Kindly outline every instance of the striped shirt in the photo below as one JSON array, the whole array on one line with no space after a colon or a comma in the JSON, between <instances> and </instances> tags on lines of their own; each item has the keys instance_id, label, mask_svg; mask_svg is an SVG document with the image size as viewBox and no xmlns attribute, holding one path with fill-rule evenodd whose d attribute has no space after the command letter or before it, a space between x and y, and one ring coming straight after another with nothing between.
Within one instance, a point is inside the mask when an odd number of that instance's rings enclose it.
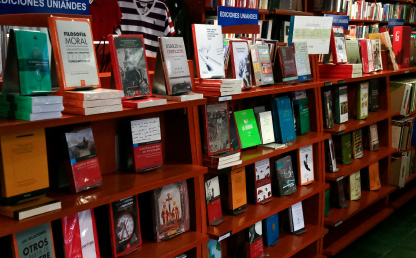
<instances>
[{"instance_id":1,"label":"striped shirt","mask_svg":"<svg viewBox=\"0 0 416 258\"><path fill-rule=\"evenodd\" d=\"M119 5L122 13L122 18L119 27L116 31L117 35L126 34L143 34L147 56L156 56L158 48L158 37L174 36L175 32L171 17L167 6L162 2L158 0L151 1L123 0L118 0Z\"/></svg>"}]
</instances>

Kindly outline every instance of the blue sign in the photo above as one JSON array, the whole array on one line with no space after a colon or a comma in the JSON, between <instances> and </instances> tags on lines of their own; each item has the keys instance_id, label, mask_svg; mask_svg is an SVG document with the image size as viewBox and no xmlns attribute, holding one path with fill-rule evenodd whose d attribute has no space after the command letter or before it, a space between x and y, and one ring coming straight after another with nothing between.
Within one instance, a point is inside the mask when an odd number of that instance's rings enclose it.
<instances>
[{"instance_id":1,"label":"blue sign","mask_svg":"<svg viewBox=\"0 0 416 258\"><path fill-rule=\"evenodd\" d=\"M326 17L333 17L333 21L332 26L338 26L343 28L344 29L348 29L349 21L349 16L341 15L339 15L325 14Z\"/></svg>"},{"instance_id":2,"label":"blue sign","mask_svg":"<svg viewBox=\"0 0 416 258\"><path fill-rule=\"evenodd\" d=\"M229 7L222 6L218 6L218 24L222 26L223 27L237 25L258 25L259 14L259 10L257 9L249 9Z\"/></svg>"},{"instance_id":3,"label":"blue sign","mask_svg":"<svg viewBox=\"0 0 416 258\"><path fill-rule=\"evenodd\" d=\"M388 23L388 27L389 29L393 29L396 26L404 26L404 19L389 19Z\"/></svg>"},{"instance_id":4,"label":"blue sign","mask_svg":"<svg viewBox=\"0 0 416 258\"><path fill-rule=\"evenodd\" d=\"M0 0L0 14L12 14L35 13L55 13L68 14L89 15L89 0Z\"/></svg>"}]
</instances>

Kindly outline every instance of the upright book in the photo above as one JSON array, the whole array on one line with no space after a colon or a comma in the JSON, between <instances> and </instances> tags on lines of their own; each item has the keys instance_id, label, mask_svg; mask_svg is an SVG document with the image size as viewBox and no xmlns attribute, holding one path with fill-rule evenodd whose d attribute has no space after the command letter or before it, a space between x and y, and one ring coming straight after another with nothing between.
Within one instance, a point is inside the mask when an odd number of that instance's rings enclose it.
<instances>
[{"instance_id":1,"label":"upright book","mask_svg":"<svg viewBox=\"0 0 416 258\"><path fill-rule=\"evenodd\" d=\"M254 114L253 109L246 109L248 110L237 111L234 113L238 131L239 135L241 141L242 149L252 147L261 144L261 141L256 121Z\"/></svg>"},{"instance_id":2,"label":"upright book","mask_svg":"<svg viewBox=\"0 0 416 258\"><path fill-rule=\"evenodd\" d=\"M253 44L250 49L251 53L251 58L253 67L253 71L255 79L255 85L258 86L266 85L274 83L274 79L273 75L272 66L269 47L267 45Z\"/></svg>"},{"instance_id":3,"label":"upright book","mask_svg":"<svg viewBox=\"0 0 416 258\"><path fill-rule=\"evenodd\" d=\"M294 173L292 164L292 160L290 154L276 161L275 162L275 168L276 170L272 178L273 182L274 192L280 197L293 194L296 190L296 186Z\"/></svg>"},{"instance_id":4,"label":"upright book","mask_svg":"<svg viewBox=\"0 0 416 258\"><path fill-rule=\"evenodd\" d=\"M246 177L245 167L241 168L235 169L227 172L220 175L220 184L222 195L221 195L223 200L222 203L224 210L233 215L239 214L245 211L247 207Z\"/></svg>"},{"instance_id":5,"label":"upright book","mask_svg":"<svg viewBox=\"0 0 416 258\"><path fill-rule=\"evenodd\" d=\"M374 70L377 71L383 70L382 60L381 51L381 47L380 40L378 39L372 39L371 41L373 54L374 64Z\"/></svg>"},{"instance_id":6,"label":"upright book","mask_svg":"<svg viewBox=\"0 0 416 258\"><path fill-rule=\"evenodd\" d=\"M219 102L205 105L203 109L204 127L204 152L209 156L225 152L231 150L230 127L229 107L227 102Z\"/></svg>"},{"instance_id":7,"label":"upright book","mask_svg":"<svg viewBox=\"0 0 416 258\"><path fill-rule=\"evenodd\" d=\"M222 258L221 247L221 243L218 241L213 239L209 239L207 244L208 258Z\"/></svg>"},{"instance_id":8,"label":"upright book","mask_svg":"<svg viewBox=\"0 0 416 258\"><path fill-rule=\"evenodd\" d=\"M324 89L322 92L322 102L324 119L324 128L329 129L333 127L334 125L333 109L332 100L332 96L331 89Z\"/></svg>"},{"instance_id":9,"label":"upright book","mask_svg":"<svg viewBox=\"0 0 416 258\"><path fill-rule=\"evenodd\" d=\"M364 157L363 150L363 140L362 129L360 128L355 130L352 133L352 157L355 159L359 159Z\"/></svg>"},{"instance_id":10,"label":"upright book","mask_svg":"<svg viewBox=\"0 0 416 258\"><path fill-rule=\"evenodd\" d=\"M348 121L348 97L347 86L342 86L338 87L335 87L334 93L335 103L335 120L334 118L335 123L339 124L344 123Z\"/></svg>"},{"instance_id":11,"label":"upright book","mask_svg":"<svg viewBox=\"0 0 416 258\"><path fill-rule=\"evenodd\" d=\"M347 55L347 59L349 64L359 64L362 62L361 59L359 47L358 42L356 39L347 39L345 43Z\"/></svg>"},{"instance_id":12,"label":"upright book","mask_svg":"<svg viewBox=\"0 0 416 258\"><path fill-rule=\"evenodd\" d=\"M253 225L249 226L247 230L246 254L246 258L260 258L264 256L263 240L262 235L263 235L262 228L262 221L259 221Z\"/></svg>"},{"instance_id":13,"label":"upright book","mask_svg":"<svg viewBox=\"0 0 416 258\"><path fill-rule=\"evenodd\" d=\"M396 60L399 68L405 68L409 67L410 59L410 41L412 29L410 26L397 26L393 28L393 41L392 45Z\"/></svg>"},{"instance_id":14,"label":"upright book","mask_svg":"<svg viewBox=\"0 0 416 258\"><path fill-rule=\"evenodd\" d=\"M367 144L370 151L377 151L379 148L379 142L378 133L377 124L373 124L368 127L368 137Z\"/></svg>"},{"instance_id":15,"label":"upright book","mask_svg":"<svg viewBox=\"0 0 416 258\"><path fill-rule=\"evenodd\" d=\"M263 235L263 242L264 246L271 246L276 244L279 240L279 224L278 213L277 213L275 214L274 214L262 221L263 231L262 229Z\"/></svg>"},{"instance_id":16,"label":"upright book","mask_svg":"<svg viewBox=\"0 0 416 258\"><path fill-rule=\"evenodd\" d=\"M327 172L337 172L338 170L336 163L336 158L334 142L331 136L329 139L325 141L325 150L326 164L325 162Z\"/></svg>"},{"instance_id":17,"label":"upright book","mask_svg":"<svg viewBox=\"0 0 416 258\"><path fill-rule=\"evenodd\" d=\"M272 112L274 119L273 118L275 137L275 141L282 143L286 143L296 139L296 135L292 110L290 98L286 97L279 97L281 98L276 98L272 100Z\"/></svg>"},{"instance_id":18,"label":"upright book","mask_svg":"<svg viewBox=\"0 0 416 258\"><path fill-rule=\"evenodd\" d=\"M219 178L220 177L216 176L206 181L205 182L205 189L207 206L208 224L211 225L218 225L224 221L222 218L221 199L219 182Z\"/></svg>"},{"instance_id":19,"label":"upright book","mask_svg":"<svg viewBox=\"0 0 416 258\"><path fill-rule=\"evenodd\" d=\"M357 171L349 176L349 199L352 200L359 200L361 197L361 184L360 171Z\"/></svg>"},{"instance_id":20,"label":"upright book","mask_svg":"<svg viewBox=\"0 0 416 258\"><path fill-rule=\"evenodd\" d=\"M361 175L362 185L363 189L368 190L375 191L380 189L381 187L380 177L379 170L379 162L375 162L363 170Z\"/></svg>"},{"instance_id":21,"label":"upright book","mask_svg":"<svg viewBox=\"0 0 416 258\"><path fill-rule=\"evenodd\" d=\"M266 144L271 143L275 141L273 125L273 120L271 111L264 111L266 112L261 112L257 114L257 122L261 138L262 144Z\"/></svg>"},{"instance_id":22,"label":"upright book","mask_svg":"<svg viewBox=\"0 0 416 258\"><path fill-rule=\"evenodd\" d=\"M293 43L295 58L297 72L299 81L302 82L312 79L312 75L311 71L310 64L308 49L307 44L304 40L304 42L298 41L300 42L295 42Z\"/></svg>"},{"instance_id":23,"label":"upright book","mask_svg":"<svg viewBox=\"0 0 416 258\"><path fill-rule=\"evenodd\" d=\"M370 112L374 112L378 111L379 107L379 83L380 83L379 79L373 79L369 81L368 105L368 109Z\"/></svg>"},{"instance_id":24,"label":"upright book","mask_svg":"<svg viewBox=\"0 0 416 258\"><path fill-rule=\"evenodd\" d=\"M296 120L296 133L299 135L303 135L309 132L310 130L309 110L308 103L308 98L300 98L302 99L297 99L293 100L293 104L294 112Z\"/></svg>"},{"instance_id":25,"label":"upright book","mask_svg":"<svg viewBox=\"0 0 416 258\"><path fill-rule=\"evenodd\" d=\"M279 46L278 49L279 63L276 62L275 65L276 76L278 82L283 82L283 84L293 84L299 82L296 68L296 64L294 51L292 46ZM277 65L277 70L276 68Z\"/></svg>"},{"instance_id":26,"label":"upright book","mask_svg":"<svg viewBox=\"0 0 416 258\"><path fill-rule=\"evenodd\" d=\"M338 150L336 153L336 158L338 163L341 164L350 164L352 160L352 150L351 143L352 139L351 132L348 132L334 138L335 146L336 150Z\"/></svg>"},{"instance_id":27,"label":"upright book","mask_svg":"<svg viewBox=\"0 0 416 258\"><path fill-rule=\"evenodd\" d=\"M299 235L305 232L305 226L303 210L302 206L302 202L298 202L288 208L289 220L289 229L292 234Z\"/></svg>"},{"instance_id":28,"label":"upright book","mask_svg":"<svg viewBox=\"0 0 416 258\"><path fill-rule=\"evenodd\" d=\"M55 258L54 241L52 230L50 223L45 223L13 234L13 257L19 258L34 257L40 257Z\"/></svg>"},{"instance_id":29,"label":"upright book","mask_svg":"<svg viewBox=\"0 0 416 258\"><path fill-rule=\"evenodd\" d=\"M365 119L368 117L369 101L369 83L367 82L363 82L365 83L360 83L357 93L356 112L356 118L359 119Z\"/></svg>"},{"instance_id":30,"label":"upright book","mask_svg":"<svg viewBox=\"0 0 416 258\"><path fill-rule=\"evenodd\" d=\"M361 53L363 68L363 73L369 73L374 72L374 63L372 46L371 41L370 39L360 39L359 41Z\"/></svg>"},{"instance_id":31,"label":"upright book","mask_svg":"<svg viewBox=\"0 0 416 258\"><path fill-rule=\"evenodd\" d=\"M298 159L300 166L298 177L299 178L298 183L300 185L307 185L313 182L314 180L314 172L313 153L313 149L312 145L310 145L299 148L298 153Z\"/></svg>"},{"instance_id":32,"label":"upright book","mask_svg":"<svg viewBox=\"0 0 416 258\"><path fill-rule=\"evenodd\" d=\"M231 40L230 42L229 40L231 55L231 63L232 77L236 79L243 79L243 89L248 89L252 87L251 67L248 42L246 41L237 41Z\"/></svg>"},{"instance_id":33,"label":"upright book","mask_svg":"<svg viewBox=\"0 0 416 258\"><path fill-rule=\"evenodd\" d=\"M262 204L266 203L271 200L272 196L271 174L270 165L270 161L269 159L265 159L257 162L254 165L254 193L251 193L254 195L255 199L255 203L257 204L261 203ZM253 180L249 180L247 181L251 181Z\"/></svg>"},{"instance_id":34,"label":"upright book","mask_svg":"<svg viewBox=\"0 0 416 258\"><path fill-rule=\"evenodd\" d=\"M342 27L333 26L331 30L331 49L333 61L335 64L346 63L348 62L346 49L345 45L345 41L344 30Z\"/></svg>"}]
</instances>

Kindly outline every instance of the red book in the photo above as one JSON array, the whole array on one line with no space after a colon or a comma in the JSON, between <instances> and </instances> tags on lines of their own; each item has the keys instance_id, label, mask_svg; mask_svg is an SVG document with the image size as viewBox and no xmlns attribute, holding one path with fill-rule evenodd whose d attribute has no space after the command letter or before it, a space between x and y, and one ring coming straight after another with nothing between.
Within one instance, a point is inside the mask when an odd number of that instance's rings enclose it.
<instances>
[{"instance_id":1,"label":"red book","mask_svg":"<svg viewBox=\"0 0 416 258\"><path fill-rule=\"evenodd\" d=\"M205 182L205 189L207 206L207 210L208 224L211 225L218 225L225 220L223 218L222 220L221 200L219 182L219 177L217 176L210 179Z\"/></svg>"},{"instance_id":2,"label":"red book","mask_svg":"<svg viewBox=\"0 0 416 258\"><path fill-rule=\"evenodd\" d=\"M360 39L359 41L361 53L363 69L364 74L365 73L370 73L374 71L374 67L373 54L371 40L367 39Z\"/></svg>"},{"instance_id":3,"label":"red book","mask_svg":"<svg viewBox=\"0 0 416 258\"><path fill-rule=\"evenodd\" d=\"M410 57L410 47L411 27L409 26L398 26L393 28L393 44L392 42L393 49L396 59L399 68L405 68L409 67Z\"/></svg>"},{"instance_id":4,"label":"red book","mask_svg":"<svg viewBox=\"0 0 416 258\"><path fill-rule=\"evenodd\" d=\"M346 50L345 43L344 31L342 27L334 26L333 26L331 30L331 40L330 38L331 49L333 60L335 64L347 63L348 62Z\"/></svg>"},{"instance_id":5,"label":"red book","mask_svg":"<svg viewBox=\"0 0 416 258\"><path fill-rule=\"evenodd\" d=\"M166 99L151 97L147 98L135 99L123 100L122 105L123 107L132 108L143 108L156 106L168 104Z\"/></svg>"},{"instance_id":6,"label":"red book","mask_svg":"<svg viewBox=\"0 0 416 258\"><path fill-rule=\"evenodd\" d=\"M263 241L262 234L262 221L260 221L255 224L249 227L247 232L248 236L248 240L246 242L246 248L247 252L246 257L249 258L256 258L263 257L264 253Z\"/></svg>"},{"instance_id":7,"label":"red book","mask_svg":"<svg viewBox=\"0 0 416 258\"><path fill-rule=\"evenodd\" d=\"M290 84L299 83L298 78L293 47L291 46L279 46L278 49L279 60L280 68L280 72L278 72L277 76L281 79L277 81L283 81L283 84Z\"/></svg>"},{"instance_id":8,"label":"red book","mask_svg":"<svg viewBox=\"0 0 416 258\"><path fill-rule=\"evenodd\" d=\"M254 180L254 191L255 203L258 204L263 204L268 202L271 201L272 197L271 175L270 170L270 163L269 159L264 159L266 160L259 161L255 163Z\"/></svg>"},{"instance_id":9,"label":"red book","mask_svg":"<svg viewBox=\"0 0 416 258\"><path fill-rule=\"evenodd\" d=\"M360 64L342 64L338 65L332 64L319 64L319 71L324 73L341 72L351 72L356 69L362 69L362 65Z\"/></svg>"}]
</instances>

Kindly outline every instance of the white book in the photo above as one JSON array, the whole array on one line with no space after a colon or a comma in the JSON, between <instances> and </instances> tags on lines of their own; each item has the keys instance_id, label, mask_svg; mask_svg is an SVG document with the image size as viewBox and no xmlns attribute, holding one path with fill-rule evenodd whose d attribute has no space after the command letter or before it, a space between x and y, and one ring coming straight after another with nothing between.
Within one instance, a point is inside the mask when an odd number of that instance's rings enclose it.
<instances>
[{"instance_id":1,"label":"white book","mask_svg":"<svg viewBox=\"0 0 416 258\"><path fill-rule=\"evenodd\" d=\"M242 164L242 160L239 160L232 162L221 165L219 165L217 169L219 170L225 168L234 166Z\"/></svg>"},{"instance_id":2,"label":"white book","mask_svg":"<svg viewBox=\"0 0 416 258\"><path fill-rule=\"evenodd\" d=\"M53 112L35 113L17 112L15 112L16 119L18 119L30 121L36 121L43 120L60 118L62 117L62 113L60 112Z\"/></svg>"},{"instance_id":3,"label":"white book","mask_svg":"<svg viewBox=\"0 0 416 258\"><path fill-rule=\"evenodd\" d=\"M160 98L164 98L170 101L182 102L186 101L190 101L194 100L203 99L203 94L193 92L189 92L189 93L181 95L176 96L162 95L154 94L154 96Z\"/></svg>"},{"instance_id":4,"label":"white book","mask_svg":"<svg viewBox=\"0 0 416 258\"><path fill-rule=\"evenodd\" d=\"M100 100L87 100L87 101L65 98L63 102L64 106L81 107L83 108L94 107L106 106L115 105L121 104L121 98L116 98Z\"/></svg>"},{"instance_id":5,"label":"white book","mask_svg":"<svg viewBox=\"0 0 416 258\"><path fill-rule=\"evenodd\" d=\"M290 218L289 220L291 228L292 233L296 233L296 232L300 231L305 228L304 217L303 213L302 202L299 202L289 207L289 212Z\"/></svg>"},{"instance_id":6,"label":"white book","mask_svg":"<svg viewBox=\"0 0 416 258\"><path fill-rule=\"evenodd\" d=\"M400 115L402 115L404 116L408 114L407 111L407 107L409 102L411 90L412 88L412 84L408 83L406 83L405 90L403 94L403 97L400 110Z\"/></svg>"},{"instance_id":7,"label":"white book","mask_svg":"<svg viewBox=\"0 0 416 258\"><path fill-rule=\"evenodd\" d=\"M265 111L267 112L262 112L258 114L259 125L260 129L260 134L262 142L262 144L267 144L271 143L275 141L273 123L272 115L271 111Z\"/></svg>"},{"instance_id":8,"label":"white book","mask_svg":"<svg viewBox=\"0 0 416 258\"><path fill-rule=\"evenodd\" d=\"M313 149L312 145L308 145L308 146L301 147L299 150L299 154L300 174L300 183L301 185L305 185L310 183L315 180L314 179L314 174L313 153Z\"/></svg>"},{"instance_id":9,"label":"white book","mask_svg":"<svg viewBox=\"0 0 416 258\"><path fill-rule=\"evenodd\" d=\"M67 105L64 109L64 112L67 113L77 114L84 115L91 115L105 113L116 112L124 110L121 104L118 105L107 106L97 107L85 108L67 107Z\"/></svg>"},{"instance_id":10,"label":"white book","mask_svg":"<svg viewBox=\"0 0 416 258\"><path fill-rule=\"evenodd\" d=\"M65 99L74 99L87 101L88 100L99 100L99 99L103 100L113 98L120 98L124 97L124 92L120 90L107 89L101 88L97 88L97 89L81 91L58 91L58 94L63 95Z\"/></svg>"},{"instance_id":11,"label":"white book","mask_svg":"<svg viewBox=\"0 0 416 258\"><path fill-rule=\"evenodd\" d=\"M14 100L16 103L25 102L31 102L32 106L50 104L58 104L63 102L63 97L61 96L16 96L15 95Z\"/></svg>"},{"instance_id":12,"label":"white book","mask_svg":"<svg viewBox=\"0 0 416 258\"><path fill-rule=\"evenodd\" d=\"M55 112L59 112L63 111L64 107L62 103L58 104L51 104L39 105L31 106L17 103L17 111L26 112L28 111L25 111L31 109L31 113L36 113Z\"/></svg>"}]
</instances>

